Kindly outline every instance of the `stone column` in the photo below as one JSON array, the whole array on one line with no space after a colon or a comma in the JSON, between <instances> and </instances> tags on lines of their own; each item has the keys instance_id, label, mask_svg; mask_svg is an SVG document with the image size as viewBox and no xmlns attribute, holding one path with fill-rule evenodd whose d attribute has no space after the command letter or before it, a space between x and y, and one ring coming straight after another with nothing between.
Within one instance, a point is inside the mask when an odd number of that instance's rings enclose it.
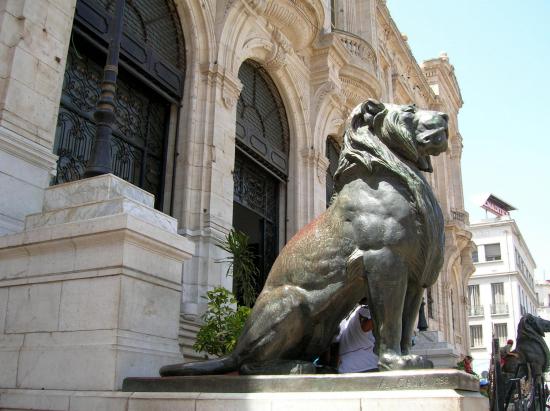
<instances>
[{"instance_id":1,"label":"stone column","mask_svg":"<svg viewBox=\"0 0 550 411\"><path fill-rule=\"evenodd\" d=\"M241 87L239 81L216 64L206 64L193 68L197 70L196 75L200 80L192 92L193 118L189 123L194 125L188 131L185 150L190 155L177 164L181 170L179 180L176 184L178 193L184 199L176 209L175 213L181 222L180 232L195 244L195 254L191 262L185 265L183 275L183 288L182 313L186 320L195 322L206 309L205 293L218 285L232 289L232 277L226 277L227 265L218 262L228 255L216 245L232 227L233 197L233 174L235 151L236 106ZM185 343L184 348L190 356L195 355Z\"/></svg>"},{"instance_id":2,"label":"stone column","mask_svg":"<svg viewBox=\"0 0 550 411\"><path fill-rule=\"evenodd\" d=\"M57 157L52 154L55 129L65 66L65 59L69 43L73 16L76 0L6 0L0 7L0 235L20 231L23 227L24 215L40 211L43 192L55 170Z\"/></svg>"},{"instance_id":3,"label":"stone column","mask_svg":"<svg viewBox=\"0 0 550 411\"><path fill-rule=\"evenodd\" d=\"M154 199L152 195L111 174L50 187L46 190L41 214L27 215L24 232L0 237L0 384L0 388L87 390L118 390L124 378L130 376L157 376L159 366L183 360L178 345L182 263L191 257L192 244L185 238L177 234L177 220L153 209Z\"/></svg>"}]
</instances>

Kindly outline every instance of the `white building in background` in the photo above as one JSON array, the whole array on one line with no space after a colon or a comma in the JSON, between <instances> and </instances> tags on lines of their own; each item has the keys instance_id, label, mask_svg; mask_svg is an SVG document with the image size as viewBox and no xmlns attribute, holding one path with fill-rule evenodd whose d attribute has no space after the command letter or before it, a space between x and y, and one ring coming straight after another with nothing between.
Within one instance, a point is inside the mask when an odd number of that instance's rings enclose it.
<instances>
[{"instance_id":1,"label":"white building in background","mask_svg":"<svg viewBox=\"0 0 550 411\"><path fill-rule=\"evenodd\" d=\"M535 287L538 301L537 315L546 320L550 320L550 280L545 280L541 281L538 281ZM544 338L547 344L550 348L550 333L546 333ZM547 377L549 376L547 372Z\"/></svg>"},{"instance_id":2,"label":"white building in background","mask_svg":"<svg viewBox=\"0 0 550 411\"><path fill-rule=\"evenodd\" d=\"M536 314L538 305L534 281L535 262L516 223L508 212L516 209L494 195L490 195L482 207L494 215L494 217L472 223L469 228L473 235L472 239L477 246L472 256L476 270L468 282L470 347L474 369L478 373L489 369L493 335L498 338L500 347L505 345L507 339L516 339L517 325L522 315L526 313Z\"/></svg>"}]
</instances>

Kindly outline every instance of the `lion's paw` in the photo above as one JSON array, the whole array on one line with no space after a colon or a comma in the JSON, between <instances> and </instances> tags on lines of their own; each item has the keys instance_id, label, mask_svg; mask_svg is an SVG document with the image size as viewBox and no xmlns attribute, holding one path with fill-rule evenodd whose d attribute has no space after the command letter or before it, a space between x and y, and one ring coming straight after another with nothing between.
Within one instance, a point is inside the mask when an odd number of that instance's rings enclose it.
<instances>
[{"instance_id":1,"label":"lion's paw","mask_svg":"<svg viewBox=\"0 0 550 411\"><path fill-rule=\"evenodd\" d=\"M433 362L418 355L408 354L410 355L400 355L393 353L385 353L379 357L379 369L382 371L396 370L413 369L429 369L434 368Z\"/></svg>"}]
</instances>

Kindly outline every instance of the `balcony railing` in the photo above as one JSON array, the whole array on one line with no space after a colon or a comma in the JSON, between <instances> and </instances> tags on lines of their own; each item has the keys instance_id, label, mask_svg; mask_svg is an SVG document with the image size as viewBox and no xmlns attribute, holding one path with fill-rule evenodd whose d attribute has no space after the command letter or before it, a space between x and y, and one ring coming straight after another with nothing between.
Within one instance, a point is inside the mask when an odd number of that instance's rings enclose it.
<instances>
[{"instance_id":1,"label":"balcony railing","mask_svg":"<svg viewBox=\"0 0 550 411\"><path fill-rule=\"evenodd\" d=\"M491 314L493 315L504 314L508 314L509 312L508 308L508 304L492 304L491 307Z\"/></svg>"},{"instance_id":2,"label":"balcony railing","mask_svg":"<svg viewBox=\"0 0 550 411\"><path fill-rule=\"evenodd\" d=\"M377 73L377 56L373 47L364 39L354 34L342 30L334 29L333 31L341 43L345 47L352 57L357 58L363 63L360 65L366 65L366 68L373 73Z\"/></svg>"},{"instance_id":3,"label":"balcony railing","mask_svg":"<svg viewBox=\"0 0 550 411\"><path fill-rule=\"evenodd\" d=\"M484 316L484 307L481 305L473 305L469 307L469 311L468 314L470 317L479 316Z\"/></svg>"},{"instance_id":4,"label":"balcony railing","mask_svg":"<svg viewBox=\"0 0 550 411\"><path fill-rule=\"evenodd\" d=\"M469 216L467 212L460 210L455 209L451 209L450 212L450 221L453 222L458 222L464 224L469 224Z\"/></svg>"}]
</instances>

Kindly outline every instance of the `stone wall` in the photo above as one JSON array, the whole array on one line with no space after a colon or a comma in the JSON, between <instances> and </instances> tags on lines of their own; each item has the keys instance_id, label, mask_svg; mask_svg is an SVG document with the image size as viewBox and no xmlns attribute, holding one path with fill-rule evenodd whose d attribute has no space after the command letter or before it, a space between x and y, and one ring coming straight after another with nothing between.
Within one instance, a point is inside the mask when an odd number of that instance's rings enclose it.
<instances>
[{"instance_id":1,"label":"stone wall","mask_svg":"<svg viewBox=\"0 0 550 411\"><path fill-rule=\"evenodd\" d=\"M6 0L0 7L0 210L0 235L21 230L26 215L40 210L43 192L56 168L56 157L52 153L57 115L65 65L65 58L69 43L75 0Z\"/></svg>"}]
</instances>

